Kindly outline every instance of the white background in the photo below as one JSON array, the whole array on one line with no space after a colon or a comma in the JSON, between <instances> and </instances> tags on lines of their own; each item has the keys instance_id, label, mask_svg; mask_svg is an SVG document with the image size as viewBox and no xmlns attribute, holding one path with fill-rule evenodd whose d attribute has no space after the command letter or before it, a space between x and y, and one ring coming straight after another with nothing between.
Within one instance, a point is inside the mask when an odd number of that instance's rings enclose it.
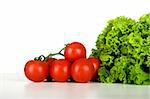
<instances>
[{"instance_id":1,"label":"white background","mask_svg":"<svg viewBox=\"0 0 150 99\"><path fill-rule=\"evenodd\" d=\"M95 42L99 33L101 32L104 27L106 23L110 18L114 18L118 16L123 15L131 17L137 19L142 15L146 13L150 12L150 0L0 0L0 73L23 73L24 64L29 60L34 58L34 57L42 54L46 55L50 52L56 52L66 44L73 41L77 41L82 42L86 47L89 56L91 48L95 47Z\"/></svg>"}]
</instances>

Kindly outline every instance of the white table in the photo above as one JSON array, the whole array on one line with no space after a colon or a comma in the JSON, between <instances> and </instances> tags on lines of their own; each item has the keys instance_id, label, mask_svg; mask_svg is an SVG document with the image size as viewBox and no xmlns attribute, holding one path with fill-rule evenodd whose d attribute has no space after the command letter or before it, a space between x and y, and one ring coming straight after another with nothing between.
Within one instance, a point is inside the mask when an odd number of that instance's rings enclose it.
<instances>
[{"instance_id":1,"label":"white table","mask_svg":"<svg viewBox=\"0 0 150 99\"><path fill-rule=\"evenodd\" d=\"M0 74L0 99L150 99L150 86L146 85L134 85L116 84L112 84L94 83L66 83L50 82L34 83L27 80L24 76L13 74Z\"/></svg>"}]
</instances>

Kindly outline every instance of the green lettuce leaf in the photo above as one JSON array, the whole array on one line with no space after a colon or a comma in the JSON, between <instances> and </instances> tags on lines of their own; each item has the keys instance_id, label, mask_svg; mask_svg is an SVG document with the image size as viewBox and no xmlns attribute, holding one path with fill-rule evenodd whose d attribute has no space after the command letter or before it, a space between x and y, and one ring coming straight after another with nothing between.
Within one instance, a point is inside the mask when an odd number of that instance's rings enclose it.
<instances>
[{"instance_id":1,"label":"green lettuce leaf","mask_svg":"<svg viewBox=\"0 0 150 99\"><path fill-rule=\"evenodd\" d=\"M118 17L109 21L108 21L107 25L104 29L99 35L96 42L96 48L92 49L92 53L91 55L99 58L102 62L101 67L98 72L99 77L98 78L99 82L110 83L115 83L136 84L140 84L138 85L145 84L150 84L150 13L149 13L140 17L139 21L136 21L130 18L123 16Z\"/></svg>"}]
</instances>

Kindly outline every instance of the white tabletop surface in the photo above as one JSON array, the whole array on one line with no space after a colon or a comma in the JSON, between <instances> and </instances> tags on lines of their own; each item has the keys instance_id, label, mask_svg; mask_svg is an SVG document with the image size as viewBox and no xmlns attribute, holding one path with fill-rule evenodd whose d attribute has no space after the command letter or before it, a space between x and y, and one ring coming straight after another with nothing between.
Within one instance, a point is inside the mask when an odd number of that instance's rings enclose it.
<instances>
[{"instance_id":1,"label":"white tabletop surface","mask_svg":"<svg viewBox=\"0 0 150 99\"><path fill-rule=\"evenodd\" d=\"M0 99L150 99L150 86L146 85L134 85L116 84L112 84L94 83L66 83L50 82L34 83L27 80L24 76L20 76L15 74L0 74Z\"/></svg>"}]
</instances>

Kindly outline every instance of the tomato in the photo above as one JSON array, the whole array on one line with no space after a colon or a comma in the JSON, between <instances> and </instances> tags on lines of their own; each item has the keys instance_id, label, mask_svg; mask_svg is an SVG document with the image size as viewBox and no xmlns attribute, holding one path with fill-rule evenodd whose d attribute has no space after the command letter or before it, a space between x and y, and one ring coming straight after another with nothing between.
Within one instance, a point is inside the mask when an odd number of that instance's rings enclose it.
<instances>
[{"instance_id":1,"label":"tomato","mask_svg":"<svg viewBox=\"0 0 150 99\"><path fill-rule=\"evenodd\" d=\"M88 60L89 61L93 64L94 68L94 71L93 80L96 79L98 72L98 71L100 67L101 62L100 61L98 58L93 57L89 57Z\"/></svg>"},{"instance_id":2,"label":"tomato","mask_svg":"<svg viewBox=\"0 0 150 99\"><path fill-rule=\"evenodd\" d=\"M67 81L70 76L70 62L64 59L58 59L60 60L55 60L52 64L50 68L50 76L56 81L63 82Z\"/></svg>"},{"instance_id":3,"label":"tomato","mask_svg":"<svg viewBox=\"0 0 150 99\"><path fill-rule=\"evenodd\" d=\"M82 58L77 60L72 64L71 69L71 75L74 81L75 80L77 82L85 83L86 82L90 81L92 79L94 72L94 67L92 63L86 59L84 58Z\"/></svg>"},{"instance_id":4,"label":"tomato","mask_svg":"<svg viewBox=\"0 0 150 99\"><path fill-rule=\"evenodd\" d=\"M51 66L52 62L56 60L55 58L48 58L47 62L49 66Z\"/></svg>"},{"instance_id":5,"label":"tomato","mask_svg":"<svg viewBox=\"0 0 150 99\"><path fill-rule=\"evenodd\" d=\"M24 72L26 77L30 80L36 82L40 82L45 80L48 75L48 69L49 71L48 64L47 63L42 61L31 60L29 61L25 64Z\"/></svg>"},{"instance_id":6,"label":"tomato","mask_svg":"<svg viewBox=\"0 0 150 99\"><path fill-rule=\"evenodd\" d=\"M86 58L86 50L83 44L82 44L78 42L74 42L72 43L67 45L64 51L64 53L65 59L71 62L72 62L78 59L82 58Z\"/></svg>"},{"instance_id":7,"label":"tomato","mask_svg":"<svg viewBox=\"0 0 150 99\"><path fill-rule=\"evenodd\" d=\"M49 67L49 69L52 64L54 60L55 62L56 58L49 57L51 58L48 58L47 62ZM48 82L52 81L52 78L50 76L50 72L47 78L46 77L47 81Z\"/></svg>"}]
</instances>

